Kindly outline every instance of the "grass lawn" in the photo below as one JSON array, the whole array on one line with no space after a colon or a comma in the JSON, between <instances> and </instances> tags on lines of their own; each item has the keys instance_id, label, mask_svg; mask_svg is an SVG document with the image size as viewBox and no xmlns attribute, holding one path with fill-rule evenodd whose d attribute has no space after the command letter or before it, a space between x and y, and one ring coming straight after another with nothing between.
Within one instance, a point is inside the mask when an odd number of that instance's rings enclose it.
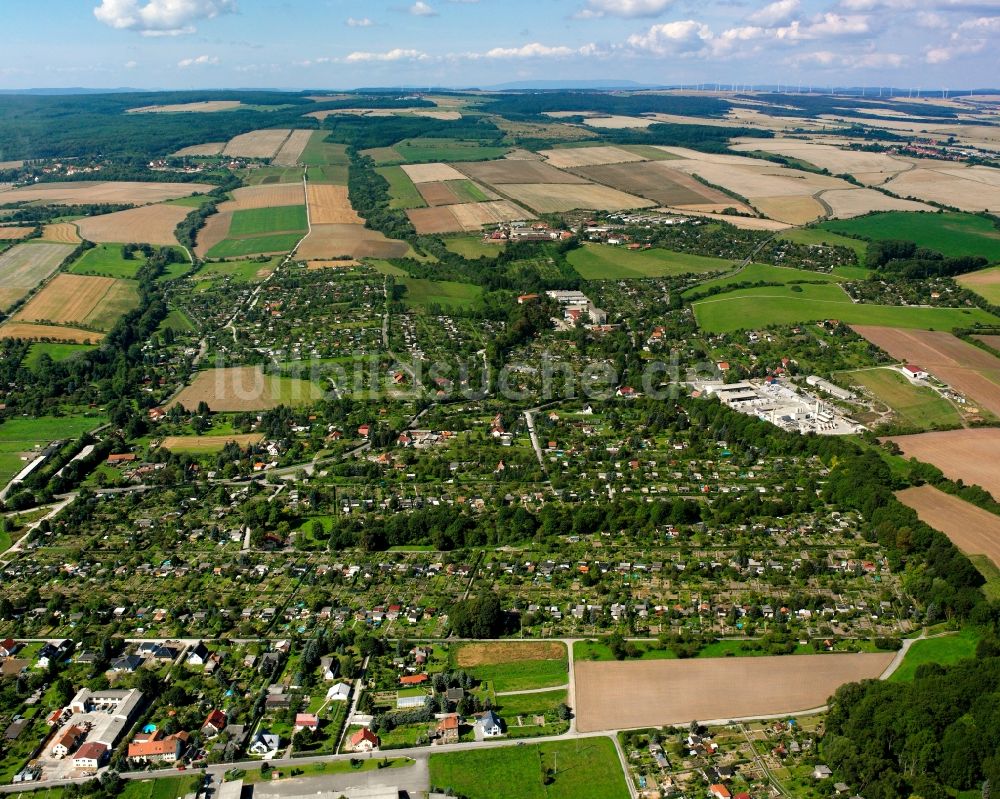
<instances>
[{"instance_id":1,"label":"grass lawn","mask_svg":"<svg viewBox=\"0 0 1000 799\"><path fill-rule=\"evenodd\" d=\"M970 658L974 656L979 637L978 633L972 628L965 628L957 633L920 641L914 644L907 653L900 667L888 679L893 682L910 682L914 677L918 666L927 663L938 663L944 665L949 665L963 659Z\"/></svg>"},{"instance_id":2,"label":"grass lawn","mask_svg":"<svg viewBox=\"0 0 1000 799\"><path fill-rule=\"evenodd\" d=\"M502 799L626 799L630 795L613 742L607 737L569 741L431 755L429 760L431 789L451 790L470 799L493 799L498 795L497 788L502 785ZM548 769L555 771L550 785L543 784Z\"/></svg>"},{"instance_id":3,"label":"grass lawn","mask_svg":"<svg viewBox=\"0 0 1000 799\"><path fill-rule=\"evenodd\" d=\"M564 688L557 690L535 693L496 697L494 705L501 717L515 717L521 715L543 714L548 711L552 711L560 704L567 703L567 692Z\"/></svg>"},{"instance_id":4,"label":"grass lawn","mask_svg":"<svg viewBox=\"0 0 1000 799\"><path fill-rule=\"evenodd\" d=\"M408 306L425 308L435 304L446 306L465 308L474 306L480 299L482 292L481 287L470 284L447 281L435 281L406 277L396 282L405 286L407 290L402 299Z\"/></svg>"},{"instance_id":5,"label":"grass lawn","mask_svg":"<svg viewBox=\"0 0 1000 799\"><path fill-rule=\"evenodd\" d=\"M42 356L47 354L53 361L58 362L78 354L95 349L97 345L90 345L66 343L43 343L32 344L22 364L30 369L36 369Z\"/></svg>"},{"instance_id":6,"label":"grass lawn","mask_svg":"<svg viewBox=\"0 0 1000 799\"><path fill-rule=\"evenodd\" d=\"M899 307L856 303L838 286L830 284L814 285L808 285L743 289L711 297L694 303L693 308L698 325L707 332L717 333L777 325L800 324L828 319L836 319L849 324L854 324L947 331L959 327L969 327L977 323L993 324L1000 323L997 318L979 308L969 309Z\"/></svg>"},{"instance_id":7,"label":"grass lawn","mask_svg":"<svg viewBox=\"0 0 1000 799\"><path fill-rule=\"evenodd\" d=\"M873 271L865 267L857 266L837 266L832 270L832 274L839 277L844 280L851 281L860 281L868 279Z\"/></svg>"},{"instance_id":8,"label":"grass lawn","mask_svg":"<svg viewBox=\"0 0 1000 799\"><path fill-rule=\"evenodd\" d=\"M658 249L630 251L623 247L595 244L587 244L582 247L572 250L566 258L583 279L594 280L659 277L682 274L729 270L735 264L731 261Z\"/></svg>"},{"instance_id":9,"label":"grass lawn","mask_svg":"<svg viewBox=\"0 0 1000 799\"><path fill-rule=\"evenodd\" d=\"M21 461L20 454L33 451L36 446L40 448L54 441L78 438L82 434L101 425L105 419L98 417L68 416L64 417L12 418L0 425L0 486L4 485L18 472L31 461Z\"/></svg>"},{"instance_id":10,"label":"grass lawn","mask_svg":"<svg viewBox=\"0 0 1000 799\"><path fill-rule=\"evenodd\" d=\"M240 239L226 239L211 248L207 255L213 258L222 258L279 252L289 252L296 246L302 237L302 233L281 233L283 234L266 235Z\"/></svg>"},{"instance_id":11,"label":"grass lawn","mask_svg":"<svg viewBox=\"0 0 1000 799\"><path fill-rule=\"evenodd\" d=\"M877 398L895 411L901 419L915 427L923 429L931 429L943 427L958 427L961 423L960 414L950 403L928 387L916 386L892 367L844 373L851 383L863 386L871 391Z\"/></svg>"},{"instance_id":12,"label":"grass lawn","mask_svg":"<svg viewBox=\"0 0 1000 799\"><path fill-rule=\"evenodd\" d=\"M172 309L161 323L160 330L169 328L177 332L190 332L194 330L194 326L191 320L184 311L177 309Z\"/></svg>"},{"instance_id":13,"label":"grass lawn","mask_svg":"<svg viewBox=\"0 0 1000 799\"><path fill-rule=\"evenodd\" d=\"M464 236L443 240L447 249L467 259L477 259L481 257L494 257L503 251L503 245L485 241L481 236Z\"/></svg>"},{"instance_id":14,"label":"grass lawn","mask_svg":"<svg viewBox=\"0 0 1000 799\"><path fill-rule=\"evenodd\" d=\"M229 232L229 237L236 238L278 232L307 231L308 225L305 205L294 205L268 208L241 210L234 213Z\"/></svg>"},{"instance_id":15,"label":"grass lawn","mask_svg":"<svg viewBox=\"0 0 1000 799\"><path fill-rule=\"evenodd\" d=\"M131 260L127 260L122 256L122 244L99 244L84 253L80 259L73 263L69 270L72 274L84 274L105 276L122 279L134 279L137 271L145 262L145 258L140 253L136 253Z\"/></svg>"},{"instance_id":16,"label":"grass lawn","mask_svg":"<svg viewBox=\"0 0 1000 799\"><path fill-rule=\"evenodd\" d=\"M388 181L391 199L389 207L393 209L404 209L425 207L426 204L416 187L400 166L390 166L376 169L376 171Z\"/></svg>"},{"instance_id":17,"label":"grass lawn","mask_svg":"<svg viewBox=\"0 0 1000 799\"><path fill-rule=\"evenodd\" d=\"M700 283L684 292L684 296L690 296L700 294L717 287L724 287L744 283L766 282L771 283L789 284L799 282L838 282L844 279L838 275L764 264L752 263L738 273L710 280Z\"/></svg>"},{"instance_id":18,"label":"grass lawn","mask_svg":"<svg viewBox=\"0 0 1000 799\"><path fill-rule=\"evenodd\" d=\"M991 262L1000 261L1000 232L989 219L971 214L947 212L940 213L884 212L847 220L833 220L821 223L818 227L829 231L849 233L873 240L905 240L952 257L972 255L984 256Z\"/></svg>"},{"instance_id":19,"label":"grass lawn","mask_svg":"<svg viewBox=\"0 0 1000 799\"><path fill-rule=\"evenodd\" d=\"M201 776L192 776L143 780L130 780L125 783L125 787L121 795L121 799L180 799L190 793L196 793L200 785Z\"/></svg>"},{"instance_id":20,"label":"grass lawn","mask_svg":"<svg viewBox=\"0 0 1000 799\"><path fill-rule=\"evenodd\" d=\"M392 148L400 155L404 163L477 161L501 158L510 148L484 146L476 141L464 141L452 139L416 138L405 140L396 144Z\"/></svg>"},{"instance_id":21,"label":"grass lawn","mask_svg":"<svg viewBox=\"0 0 1000 799\"><path fill-rule=\"evenodd\" d=\"M296 778L301 778L328 775L342 774L354 771L367 771L376 770L380 763L388 762L387 768L401 768L413 765L414 761L409 758L402 757L389 759L375 757L362 759L357 767L353 766L349 760L344 760L307 764L297 764L293 766L276 769L282 771L283 779L293 777L289 772L294 769ZM250 785L264 781L272 781L271 774L263 775L256 769L250 769L242 777L244 785Z\"/></svg>"},{"instance_id":22,"label":"grass lawn","mask_svg":"<svg viewBox=\"0 0 1000 799\"><path fill-rule=\"evenodd\" d=\"M524 660L522 661L476 666L467 670L478 680L491 682L494 692L521 691L565 685L568 681L567 661L561 660Z\"/></svg>"},{"instance_id":23,"label":"grass lawn","mask_svg":"<svg viewBox=\"0 0 1000 799\"><path fill-rule=\"evenodd\" d=\"M779 235L779 239L807 245L840 246L852 249L856 253L858 265L864 263L867 250L867 242L839 234L833 231L820 228L798 228L783 232Z\"/></svg>"}]
</instances>

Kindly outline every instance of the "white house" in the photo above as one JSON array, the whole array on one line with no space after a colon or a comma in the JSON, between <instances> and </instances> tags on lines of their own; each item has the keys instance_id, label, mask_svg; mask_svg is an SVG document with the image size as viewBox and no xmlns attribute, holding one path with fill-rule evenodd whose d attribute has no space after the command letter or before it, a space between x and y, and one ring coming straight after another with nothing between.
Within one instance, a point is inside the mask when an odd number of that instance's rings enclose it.
<instances>
[{"instance_id":1,"label":"white house","mask_svg":"<svg viewBox=\"0 0 1000 799\"><path fill-rule=\"evenodd\" d=\"M280 736L266 731L261 731L255 735L251 744L248 750L250 754L259 756L266 760L273 758L276 755L280 745Z\"/></svg>"},{"instance_id":2,"label":"white house","mask_svg":"<svg viewBox=\"0 0 1000 799\"><path fill-rule=\"evenodd\" d=\"M328 690L326 697L326 701L348 701L351 691L350 686L344 683L337 683Z\"/></svg>"},{"instance_id":3,"label":"white house","mask_svg":"<svg viewBox=\"0 0 1000 799\"><path fill-rule=\"evenodd\" d=\"M503 734L502 726L499 718L494 714L492 710L488 710L479 717L476 723L476 726L484 738L489 738L498 736Z\"/></svg>"}]
</instances>

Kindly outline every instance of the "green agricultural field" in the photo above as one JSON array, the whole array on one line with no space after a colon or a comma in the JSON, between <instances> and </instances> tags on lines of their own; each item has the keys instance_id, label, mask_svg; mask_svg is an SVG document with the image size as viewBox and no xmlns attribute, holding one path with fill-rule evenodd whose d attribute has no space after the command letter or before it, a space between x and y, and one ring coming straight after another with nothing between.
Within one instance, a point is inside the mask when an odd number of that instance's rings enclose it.
<instances>
[{"instance_id":1,"label":"green agricultural field","mask_svg":"<svg viewBox=\"0 0 1000 799\"><path fill-rule=\"evenodd\" d=\"M858 264L864 264L867 248L867 242L839 234L830 230L819 228L798 228L785 231L779 235L779 239L801 244L828 246L840 246L850 248L856 253Z\"/></svg>"},{"instance_id":2,"label":"green agricultural field","mask_svg":"<svg viewBox=\"0 0 1000 799\"><path fill-rule=\"evenodd\" d=\"M681 156L660 149L652 145L617 145L619 148L653 161L664 160L680 160ZM602 141L597 144L604 144Z\"/></svg>"},{"instance_id":3,"label":"green agricultural field","mask_svg":"<svg viewBox=\"0 0 1000 799\"><path fill-rule=\"evenodd\" d=\"M22 364L32 370L37 368L43 355L47 355L55 362L59 362L78 354L87 352L95 349L97 345L91 345L53 342L54 343L42 343L32 344L26 357Z\"/></svg>"},{"instance_id":4,"label":"green agricultural field","mask_svg":"<svg viewBox=\"0 0 1000 799\"><path fill-rule=\"evenodd\" d=\"M660 277L674 275L728 270L735 266L732 261L658 249L630 251L623 247L604 245L585 245L570 252L566 259L585 280L597 280Z\"/></svg>"},{"instance_id":5,"label":"green agricultural field","mask_svg":"<svg viewBox=\"0 0 1000 799\"><path fill-rule=\"evenodd\" d=\"M392 147L379 147L377 148L372 148L361 151L361 155L369 157L373 159L377 165L398 164L403 163L405 159Z\"/></svg>"},{"instance_id":6,"label":"green agricultural field","mask_svg":"<svg viewBox=\"0 0 1000 799\"><path fill-rule=\"evenodd\" d=\"M978 294L994 305L1000 305L1000 266L996 266L963 275L956 278L957 282L966 288Z\"/></svg>"},{"instance_id":7,"label":"green agricultural field","mask_svg":"<svg viewBox=\"0 0 1000 799\"><path fill-rule=\"evenodd\" d=\"M67 417L11 418L0 425L0 486L4 486L8 481L29 463L20 457L43 448L54 441L78 438L84 433L99 427L106 420L95 416L65 416Z\"/></svg>"},{"instance_id":8,"label":"green agricultural field","mask_svg":"<svg viewBox=\"0 0 1000 799\"><path fill-rule=\"evenodd\" d=\"M844 278L837 275L800 269L753 263L749 265L735 274L713 279L700 283L684 292L685 297L698 295L712 289L746 283L762 282L787 284L809 282L838 282Z\"/></svg>"},{"instance_id":9,"label":"green agricultural field","mask_svg":"<svg viewBox=\"0 0 1000 799\"><path fill-rule=\"evenodd\" d=\"M979 309L924 308L888 306L854 303L840 287L832 284L814 285L801 285L744 289L715 296L694 303L693 308L698 325L707 332L717 333L777 325L790 325L832 319L851 324L869 325L946 331L959 327L968 327L978 323L999 324L999 319Z\"/></svg>"},{"instance_id":10,"label":"green agricultural field","mask_svg":"<svg viewBox=\"0 0 1000 799\"><path fill-rule=\"evenodd\" d=\"M392 149L400 155L404 163L477 161L497 159L503 156L510 148L485 146L476 141L465 141L449 139L417 138L405 140L394 145Z\"/></svg>"},{"instance_id":11,"label":"green agricultural field","mask_svg":"<svg viewBox=\"0 0 1000 799\"><path fill-rule=\"evenodd\" d=\"M481 236L464 236L460 237L445 239L444 242L447 249L467 259L477 259L483 257L494 257L503 251L503 245L485 241Z\"/></svg>"},{"instance_id":12,"label":"green agricultural field","mask_svg":"<svg viewBox=\"0 0 1000 799\"><path fill-rule=\"evenodd\" d=\"M143 780L133 780L127 781L121 795L121 799L180 799L188 794L197 793L200 786L201 778L197 776Z\"/></svg>"},{"instance_id":13,"label":"green agricultural field","mask_svg":"<svg viewBox=\"0 0 1000 799\"><path fill-rule=\"evenodd\" d=\"M862 281L867 279L872 275L872 270L861 266L837 266L832 269L832 274L846 281Z\"/></svg>"},{"instance_id":14,"label":"green agricultural field","mask_svg":"<svg viewBox=\"0 0 1000 799\"><path fill-rule=\"evenodd\" d=\"M555 710L559 705L567 703L567 692L564 688L551 691L496 696L494 706L500 715L506 717L511 717L536 713L540 714Z\"/></svg>"},{"instance_id":15,"label":"green agricultural field","mask_svg":"<svg viewBox=\"0 0 1000 799\"><path fill-rule=\"evenodd\" d=\"M477 666L467 670L478 680L492 683L492 687L495 692L521 691L565 685L568 680L567 661L554 660L529 660Z\"/></svg>"},{"instance_id":16,"label":"green agricultural field","mask_svg":"<svg viewBox=\"0 0 1000 799\"><path fill-rule=\"evenodd\" d=\"M233 239L257 235L281 232L305 232L308 227L306 209L305 205L296 205L236 211L233 216L228 236Z\"/></svg>"},{"instance_id":17,"label":"green agricultural field","mask_svg":"<svg viewBox=\"0 0 1000 799\"><path fill-rule=\"evenodd\" d=\"M379 167L376 171L388 181L391 199L389 207L393 209L404 209L426 207L425 202L413 183L401 167L397 166Z\"/></svg>"},{"instance_id":18,"label":"green agricultural field","mask_svg":"<svg viewBox=\"0 0 1000 799\"><path fill-rule=\"evenodd\" d=\"M991 262L1000 262L1000 232L989 219L971 214L946 212L940 213L884 212L848 220L833 220L821 223L820 228L836 232L856 235L873 240L905 240L949 256L984 256Z\"/></svg>"},{"instance_id":19,"label":"green agricultural field","mask_svg":"<svg viewBox=\"0 0 1000 799\"><path fill-rule=\"evenodd\" d=\"M505 799L627 799L630 795L613 741L604 737L533 745L474 750L449 754L431 754L429 764L432 790L451 791L468 799L495 799L499 794ZM545 785L545 777L551 768L554 772L551 784ZM504 788L498 795L498 785Z\"/></svg>"},{"instance_id":20,"label":"green agricultural field","mask_svg":"<svg viewBox=\"0 0 1000 799\"><path fill-rule=\"evenodd\" d=\"M300 163L308 167L341 166L347 166L349 162L346 145L326 142L326 138L330 133L325 130L317 130L313 134L309 142L304 149L299 159Z\"/></svg>"},{"instance_id":21,"label":"green agricultural field","mask_svg":"<svg viewBox=\"0 0 1000 799\"><path fill-rule=\"evenodd\" d=\"M302 178L302 169L298 167L259 167L254 169L242 170L239 174L249 186L300 182Z\"/></svg>"},{"instance_id":22,"label":"green agricultural field","mask_svg":"<svg viewBox=\"0 0 1000 799\"><path fill-rule=\"evenodd\" d=\"M981 587L988 600L994 602L1000 599L1000 570L987 555L966 555L969 559L986 580L986 583Z\"/></svg>"},{"instance_id":23,"label":"green agricultural field","mask_svg":"<svg viewBox=\"0 0 1000 799\"><path fill-rule=\"evenodd\" d=\"M950 428L960 426L962 417L951 404L931 388L914 385L895 369L881 368L844 373L852 384L864 386L882 402L889 406L904 421L915 428L928 429Z\"/></svg>"},{"instance_id":24,"label":"green agricultural field","mask_svg":"<svg viewBox=\"0 0 1000 799\"><path fill-rule=\"evenodd\" d=\"M447 181L447 185L454 191L460 202L464 203L479 202L485 202L490 199L477 185L470 180L454 180L452 181Z\"/></svg>"},{"instance_id":25,"label":"green agricultural field","mask_svg":"<svg viewBox=\"0 0 1000 799\"><path fill-rule=\"evenodd\" d=\"M160 331L164 330L168 328L172 329L175 333L180 332L190 332L194 330L194 326L190 318L183 310L177 309L171 309L160 325Z\"/></svg>"},{"instance_id":26,"label":"green agricultural field","mask_svg":"<svg viewBox=\"0 0 1000 799\"><path fill-rule=\"evenodd\" d=\"M949 665L964 659L974 657L979 638L978 632L971 628L964 628L956 634L950 634L919 641L912 645L899 668L888 678L892 682L909 682L913 679L919 666L928 663L937 663L943 665Z\"/></svg>"},{"instance_id":27,"label":"green agricultural field","mask_svg":"<svg viewBox=\"0 0 1000 799\"><path fill-rule=\"evenodd\" d=\"M132 259L127 260L123 257L121 244L99 244L84 253L82 257L73 263L69 270L71 273L107 276L120 279L134 279L137 271L146 261L141 253L135 253Z\"/></svg>"},{"instance_id":28,"label":"green agricultural field","mask_svg":"<svg viewBox=\"0 0 1000 799\"><path fill-rule=\"evenodd\" d=\"M434 305L468 308L473 306L480 300L482 293L481 287L470 284L447 281L435 281L407 277L396 281L408 289L403 296L403 300L408 306L425 308Z\"/></svg>"},{"instance_id":29,"label":"green agricultural field","mask_svg":"<svg viewBox=\"0 0 1000 799\"><path fill-rule=\"evenodd\" d=\"M264 253L289 252L298 244L302 237L302 233L283 233L240 239L227 239L212 247L207 256L214 258L226 258L253 255Z\"/></svg>"}]
</instances>

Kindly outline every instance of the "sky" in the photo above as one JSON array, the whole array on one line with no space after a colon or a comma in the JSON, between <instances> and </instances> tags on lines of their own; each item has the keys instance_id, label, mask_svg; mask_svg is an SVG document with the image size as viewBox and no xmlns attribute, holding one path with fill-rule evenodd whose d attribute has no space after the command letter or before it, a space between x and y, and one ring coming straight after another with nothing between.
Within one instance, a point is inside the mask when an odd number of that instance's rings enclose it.
<instances>
[{"instance_id":1,"label":"sky","mask_svg":"<svg viewBox=\"0 0 1000 799\"><path fill-rule=\"evenodd\" d=\"M3 0L4 40L0 53L0 88L67 87L185 89L248 87L306 89L388 86L488 86L515 81L613 79L659 85L721 83L729 85L888 86L952 90L1000 86L1000 0L558 0L146 0Z\"/></svg>"}]
</instances>

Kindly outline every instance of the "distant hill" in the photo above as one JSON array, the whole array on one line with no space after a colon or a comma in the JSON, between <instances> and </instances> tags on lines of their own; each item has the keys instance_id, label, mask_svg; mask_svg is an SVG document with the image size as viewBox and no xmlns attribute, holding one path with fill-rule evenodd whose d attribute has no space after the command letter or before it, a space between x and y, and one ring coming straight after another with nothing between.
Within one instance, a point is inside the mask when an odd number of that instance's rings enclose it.
<instances>
[{"instance_id":1,"label":"distant hill","mask_svg":"<svg viewBox=\"0 0 1000 799\"><path fill-rule=\"evenodd\" d=\"M663 87L627 80L596 79L592 80L537 80L512 82L482 87L486 90L491 91L540 90L578 90L595 89L599 90L622 89L628 89L635 90L659 88Z\"/></svg>"}]
</instances>

